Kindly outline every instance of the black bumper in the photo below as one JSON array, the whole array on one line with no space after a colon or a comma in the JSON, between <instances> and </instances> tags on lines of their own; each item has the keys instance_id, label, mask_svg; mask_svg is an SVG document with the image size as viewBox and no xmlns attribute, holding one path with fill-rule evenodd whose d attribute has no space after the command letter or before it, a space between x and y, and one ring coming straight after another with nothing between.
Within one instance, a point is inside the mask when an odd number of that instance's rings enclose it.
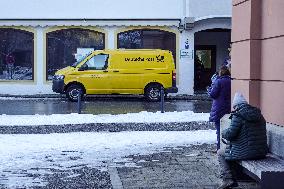
<instances>
[{"instance_id":1,"label":"black bumper","mask_svg":"<svg viewBox=\"0 0 284 189\"><path fill-rule=\"evenodd\" d=\"M167 93L177 93L178 92L178 88L176 87L172 87L168 88L164 91Z\"/></svg>"},{"instance_id":2,"label":"black bumper","mask_svg":"<svg viewBox=\"0 0 284 189\"><path fill-rule=\"evenodd\" d=\"M63 94L64 92L64 86L65 88L64 80L54 80L53 78L52 88L53 92L59 93Z\"/></svg>"}]
</instances>

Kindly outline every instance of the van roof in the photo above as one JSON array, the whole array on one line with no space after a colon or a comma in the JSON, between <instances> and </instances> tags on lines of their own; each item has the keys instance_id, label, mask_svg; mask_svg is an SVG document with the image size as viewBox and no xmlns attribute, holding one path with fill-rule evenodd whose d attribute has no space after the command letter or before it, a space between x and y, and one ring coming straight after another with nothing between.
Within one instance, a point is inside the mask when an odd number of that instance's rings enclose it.
<instances>
[{"instance_id":1,"label":"van roof","mask_svg":"<svg viewBox=\"0 0 284 189\"><path fill-rule=\"evenodd\" d=\"M103 50L95 50L95 52L103 52L115 54L115 53L124 52L136 52L140 51L141 53L141 51L145 52L150 51L154 52L152 51L163 52L170 52L169 50L155 49L105 49Z\"/></svg>"}]
</instances>

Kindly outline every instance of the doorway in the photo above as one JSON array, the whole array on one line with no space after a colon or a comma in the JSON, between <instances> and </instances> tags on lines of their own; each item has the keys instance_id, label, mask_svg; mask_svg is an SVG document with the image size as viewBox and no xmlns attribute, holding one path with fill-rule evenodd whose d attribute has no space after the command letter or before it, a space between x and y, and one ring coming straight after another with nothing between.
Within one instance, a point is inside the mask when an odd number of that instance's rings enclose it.
<instances>
[{"instance_id":1,"label":"doorway","mask_svg":"<svg viewBox=\"0 0 284 189\"><path fill-rule=\"evenodd\" d=\"M210 86L211 82L211 76L215 73L216 69L216 46L214 45L197 45L199 46L195 46L195 56L194 65L195 63L194 70L194 89L196 92L199 91L205 91L207 86Z\"/></svg>"},{"instance_id":2,"label":"doorway","mask_svg":"<svg viewBox=\"0 0 284 189\"><path fill-rule=\"evenodd\" d=\"M194 36L195 52L194 85L194 89L195 93L202 93L206 92L206 86L209 86L211 83L211 77L224 63L224 61L228 59L229 55L228 47L230 47L231 35L231 30L227 29L216 28L214 29L209 29L195 32Z\"/></svg>"}]
</instances>

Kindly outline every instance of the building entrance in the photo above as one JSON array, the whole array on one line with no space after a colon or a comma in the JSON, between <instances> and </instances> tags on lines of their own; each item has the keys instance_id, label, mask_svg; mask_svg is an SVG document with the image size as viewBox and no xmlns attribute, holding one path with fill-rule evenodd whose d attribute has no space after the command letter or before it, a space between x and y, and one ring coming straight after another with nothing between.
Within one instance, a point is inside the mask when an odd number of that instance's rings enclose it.
<instances>
[{"instance_id":1,"label":"building entrance","mask_svg":"<svg viewBox=\"0 0 284 189\"><path fill-rule=\"evenodd\" d=\"M211 76L215 73L216 69L216 46L209 46L201 45L195 47L195 54L194 79L195 80L194 87L195 91L201 91L205 90L207 86L211 85Z\"/></svg>"},{"instance_id":2,"label":"building entrance","mask_svg":"<svg viewBox=\"0 0 284 189\"><path fill-rule=\"evenodd\" d=\"M195 47L194 76L194 92L204 92L206 89L206 87L211 85L211 78L213 74L217 72L222 65L224 65L224 62L229 59L229 53L228 49L230 46L231 30L227 29L211 29L207 30L200 31L195 33L194 40Z\"/></svg>"}]
</instances>

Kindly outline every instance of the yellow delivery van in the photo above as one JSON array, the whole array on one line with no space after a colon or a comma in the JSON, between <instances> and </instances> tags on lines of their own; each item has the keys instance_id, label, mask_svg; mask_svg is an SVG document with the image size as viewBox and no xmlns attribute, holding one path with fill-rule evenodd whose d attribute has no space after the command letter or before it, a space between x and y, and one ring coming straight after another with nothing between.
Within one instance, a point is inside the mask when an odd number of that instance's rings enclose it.
<instances>
[{"instance_id":1,"label":"yellow delivery van","mask_svg":"<svg viewBox=\"0 0 284 189\"><path fill-rule=\"evenodd\" d=\"M144 94L149 101L158 101L160 98L161 87L163 87L166 93L177 93L178 90L176 86L176 74L174 61L172 53L168 50L150 49L120 50L98 50L94 51L72 65L57 71L53 77L53 83L52 88L54 92L61 93L65 93L70 101L76 101L79 95L104 94Z\"/></svg>"}]
</instances>

